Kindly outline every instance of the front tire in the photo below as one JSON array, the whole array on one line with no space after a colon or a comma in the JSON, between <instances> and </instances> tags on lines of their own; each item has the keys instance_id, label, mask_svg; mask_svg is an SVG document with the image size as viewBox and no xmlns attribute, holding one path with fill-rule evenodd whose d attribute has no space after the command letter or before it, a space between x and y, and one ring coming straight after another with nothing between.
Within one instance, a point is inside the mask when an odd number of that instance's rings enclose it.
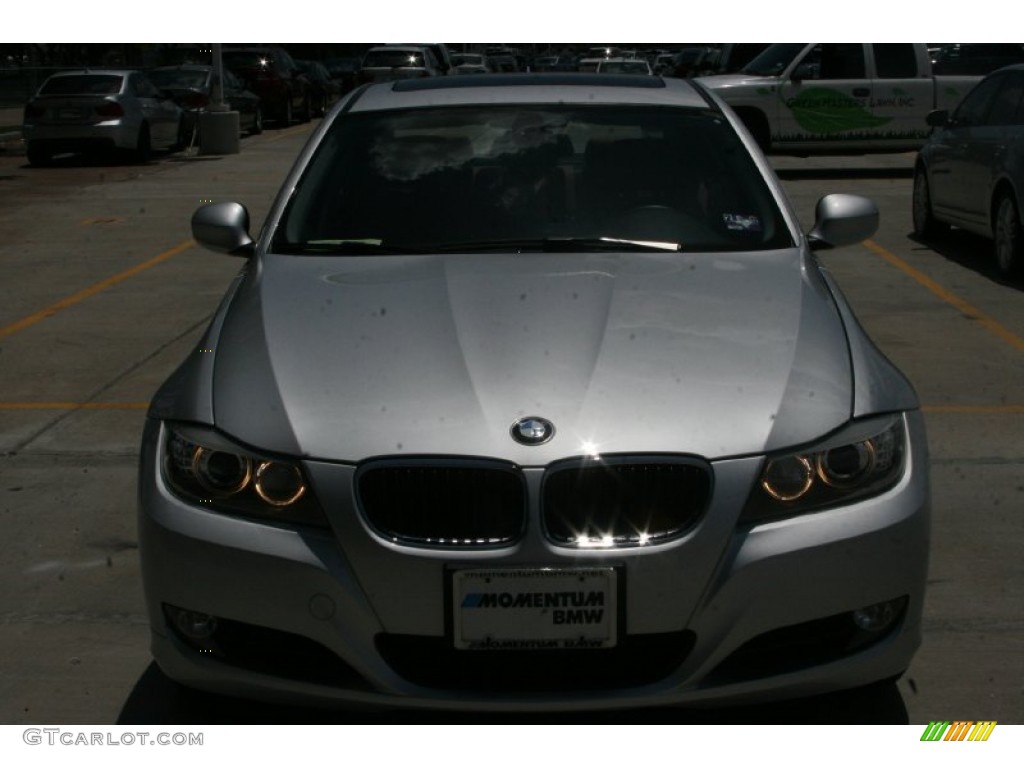
<instances>
[{"instance_id":1,"label":"front tire","mask_svg":"<svg viewBox=\"0 0 1024 768\"><path fill-rule=\"evenodd\" d=\"M52 162L53 157L51 152L43 148L35 141L27 142L26 151L27 160L31 166L40 167L49 166Z\"/></svg>"},{"instance_id":2,"label":"front tire","mask_svg":"<svg viewBox=\"0 0 1024 768\"><path fill-rule=\"evenodd\" d=\"M948 226L936 220L933 211L929 184L926 172L923 167L917 166L914 175L912 201L912 213L914 233L921 239L930 239L948 230Z\"/></svg>"},{"instance_id":3,"label":"front tire","mask_svg":"<svg viewBox=\"0 0 1024 768\"><path fill-rule=\"evenodd\" d=\"M253 123L249 131L249 135L260 135L263 131L263 116L261 107L257 106L254 113Z\"/></svg>"},{"instance_id":4,"label":"front tire","mask_svg":"<svg viewBox=\"0 0 1024 768\"><path fill-rule=\"evenodd\" d=\"M1000 274L1005 277L1017 277L1024 269L1024 240L1018 208L1011 194L1005 191L997 202L994 226L994 247L996 266Z\"/></svg>"}]
</instances>

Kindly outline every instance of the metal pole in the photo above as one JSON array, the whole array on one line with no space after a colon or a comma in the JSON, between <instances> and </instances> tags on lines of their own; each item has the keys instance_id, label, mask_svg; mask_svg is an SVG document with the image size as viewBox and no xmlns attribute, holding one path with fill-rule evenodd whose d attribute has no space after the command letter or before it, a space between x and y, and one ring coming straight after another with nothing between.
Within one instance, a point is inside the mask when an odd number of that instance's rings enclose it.
<instances>
[{"instance_id":1,"label":"metal pole","mask_svg":"<svg viewBox=\"0 0 1024 768\"><path fill-rule=\"evenodd\" d=\"M208 108L211 112L219 112L228 111L228 106L224 103L223 88L224 76L222 54L222 44L214 43L212 46L214 77L212 85L211 102Z\"/></svg>"}]
</instances>

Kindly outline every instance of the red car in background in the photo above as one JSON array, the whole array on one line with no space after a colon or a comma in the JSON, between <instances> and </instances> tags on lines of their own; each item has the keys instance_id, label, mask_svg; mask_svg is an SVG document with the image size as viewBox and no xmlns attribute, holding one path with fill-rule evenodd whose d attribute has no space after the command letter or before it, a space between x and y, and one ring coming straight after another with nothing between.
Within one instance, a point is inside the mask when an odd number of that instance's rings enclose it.
<instances>
[{"instance_id":1,"label":"red car in background","mask_svg":"<svg viewBox=\"0 0 1024 768\"><path fill-rule=\"evenodd\" d=\"M243 80L246 88L260 97L266 117L286 126L297 120L305 122L310 120L313 112L310 83L285 49L276 46L227 47L222 52L224 66L232 70Z\"/></svg>"}]
</instances>

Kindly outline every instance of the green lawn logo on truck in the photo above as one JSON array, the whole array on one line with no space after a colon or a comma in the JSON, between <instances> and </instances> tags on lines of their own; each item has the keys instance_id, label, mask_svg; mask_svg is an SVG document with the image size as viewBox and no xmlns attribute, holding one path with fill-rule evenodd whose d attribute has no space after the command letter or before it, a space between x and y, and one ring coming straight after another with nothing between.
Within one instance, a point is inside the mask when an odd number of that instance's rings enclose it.
<instances>
[{"instance_id":1,"label":"green lawn logo on truck","mask_svg":"<svg viewBox=\"0 0 1024 768\"><path fill-rule=\"evenodd\" d=\"M825 88L810 88L786 102L799 126L809 133L829 135L847 131L855 131L876 128L891 122L892 117L880 117L869 112L857 100L842 92Z\"/></svg>"}]
</instances>

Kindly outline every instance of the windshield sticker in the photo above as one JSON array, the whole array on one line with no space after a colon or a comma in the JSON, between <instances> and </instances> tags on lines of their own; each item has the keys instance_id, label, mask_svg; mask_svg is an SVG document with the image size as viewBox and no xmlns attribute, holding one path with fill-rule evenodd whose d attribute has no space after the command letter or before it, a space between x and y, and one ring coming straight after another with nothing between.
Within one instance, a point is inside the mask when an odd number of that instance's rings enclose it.
<instances>
[{"instance_id":1,"label":"windshield sticker","mask_svg":"<svg viewBox=\"0 0 1024 768\"><path fill-rule=\"evenodd\" d=\"M726 213L723 216L723 220L727 229L733 231L755 233L760 233L762 230L761 220L757 215Z\"/></svg>"}]
</instances>

